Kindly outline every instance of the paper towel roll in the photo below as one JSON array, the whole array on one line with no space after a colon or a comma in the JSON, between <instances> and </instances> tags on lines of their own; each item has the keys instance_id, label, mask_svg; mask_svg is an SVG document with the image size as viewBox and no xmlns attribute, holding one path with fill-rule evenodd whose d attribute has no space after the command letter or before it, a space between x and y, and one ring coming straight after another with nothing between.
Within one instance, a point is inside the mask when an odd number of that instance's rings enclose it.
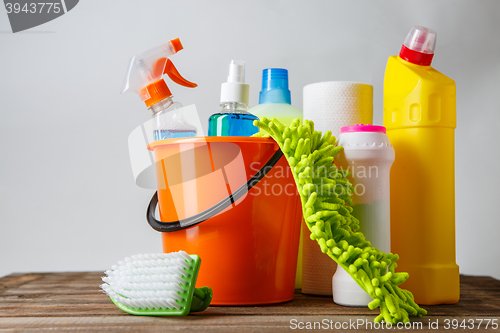
<instances>
[{"instance_id":1,"label":"paper towel roll","mask_svg":"<svg viewBox=\"0 0 500 333\"><path fill-rule=\"evenodd\" d=\"M324 133L326 130L330 130L334 136L338 137L341 127L359 124L372 124L373 120L373 86L367 84L352 82L334 81L309 84L303 88L303 111L304 119L312 120L315 125L315 129Z\"/></svg>"},{"instance_id":2,"label":"paper towel roll","mask_svg":"<svg viewBox=\"0 0 500 333\"><path fill-rule=\"evenodd\" d=\"M317 295L327 295L332 296L332 278L335 273L337 265L329 256L321 252L320 247L316 241L309 238L311 233L303 221L302 232L303 239L302 266L302 293Z\"/></svg>"},{"instance_id":3,"label":"paper towel roll","mask_svg":"<svg viewBox=\"0 0 500 333\"><path fill-rule=\"evenodd\" d=\"M359 124L373 124L373 86L361 83L336 81L309 84L303 88L303 109L304 119L313 120L316 130L323 132L330 130L334 136L338 138L341 127ZM322 253L318 244L309 238L310 232L307 227L303 225L302 289L303 293L319 295L332 295L332 278L336 268L336 263L327 255Z\"/></svg>"}]
</instances>

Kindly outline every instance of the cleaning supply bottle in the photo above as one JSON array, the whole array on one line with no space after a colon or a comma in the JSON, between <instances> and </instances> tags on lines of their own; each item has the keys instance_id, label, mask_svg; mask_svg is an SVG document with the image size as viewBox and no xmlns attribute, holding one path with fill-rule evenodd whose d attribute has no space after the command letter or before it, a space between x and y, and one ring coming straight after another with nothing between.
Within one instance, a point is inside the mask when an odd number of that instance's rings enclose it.
<instances>
[{"instance_id":1,"label":"cleaning supply bottle","mask_svg":"<svg viewBox=\"0 0 500 333\"><path fill-rule=\"evenodd\" d=\"M251 113L260 118L265 117L269 119L275 118L286 126L291 125L293 118L299 118L302 120L303 116L302 111L296 108L291 105L291 96L288 84L288 72L286 69L278 68L269 68L263 70L262 85L262 89L259 96L259 105L250 110Z\"/></svg>"},{"instance_id":2,"label":"cleaning supply bottle","mask_svg":"<svg viewBox=\"0 0 500 333\"><path fill-rule=\"evenodd\" d=\"M262 88L259 95L259 104L251 109L250 112L261 119L265 117L269 119L275 118L280 122L286 126L290 126L294 118L299 118L302 123L303 117L302 111L296 108L291 105L291 95L288 82L288 70L280 68L268 68L263 70L262 81ZM297 270L295 288L302 289L302 269L303 237L301 229L300 241L297 265ZM304 228L305 222L302 222L302 228Z\"/></svg>"},{"instance_id":3,"label":"cleaning supply bottle","mask_svg":"<svg viewBox=\"0 0 500 333\"><path fill-rule=\"evenodd\" d=\"M456 92L455 82L431 67L436 41L436 31L415 25L406 38L399 55L390 57L387 64L384 82L384 109L383 122L387 130L387 134L395 150L395 161L391 170L391 251L400 255L398 270L409 272L409 279L401 286L413 292L417 304L447 304L456 303L460 297L459 276L459 268L456 263L455 248L455 198L454 133L456 126Z\"/></svg>"},{"instance_id":4,"label":"cleaning supply bottle","mask_svg":"<svg viewBox=\"0 0 500 333\"><path fill-rule=\"evenodd\" d=\"M367 125L357 124L359 125L341 127L341 133L338 138L338 145L344 147L337 156L335 161L339 168L350 172L349 180L354 189L351 197L353 210L351 214L359 220L360 230L373 247L377 248L386 253L391 252L390 239L390 170L395 157L395 152L386 134L386 130L383 126ZM343 268L339 265L332 280L332 286L334 302L341 305L352 306L366 306L374 299L362 289Z\"/></svg>"},{"instance_id":5,"label":"cleaning supply bottle","mask_svg":"<svg viewBox=\"0 0 500 333\"><path fill-rule=\"evenodd\" d=\"M251 136L259 131L258 128L253 125L253 121L259 119L247 111L249 98L249 85L245 83L245 62L237 60L232 60L229 66L229 74L226 82L221 84L221 94L220 105L222 108L221 112L212 115L209 119L209 136Z\"/></svg>"},{"instance_id":6,"label":"cleaning supply bottle","mask_svg":"<svg viewBox=\"0 0 500 333\"><path fill-rule=\"evenodd\" d=\"M173 100L173 95L163 79L163 75L166 74L176 83L183 86L191 88L198 87L195 83L188 81L182 77L168 57L183 49L183 47L179 39L177 38L159 46L131 58L124 83L121 93L132 91L136 92L145 103L147 107L152 113L154 119L153 128L154 136L155 140L184 137L192 137L196 135L196 127L188 123L184 118L182 112L182 104Z\"/></svg>"}]
</instances>

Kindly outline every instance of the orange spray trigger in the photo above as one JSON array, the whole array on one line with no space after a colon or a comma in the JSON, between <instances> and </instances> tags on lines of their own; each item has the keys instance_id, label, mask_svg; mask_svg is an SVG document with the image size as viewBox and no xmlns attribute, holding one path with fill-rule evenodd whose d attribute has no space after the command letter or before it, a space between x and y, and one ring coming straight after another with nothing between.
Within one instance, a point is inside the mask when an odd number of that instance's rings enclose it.
<instances>
[{"instance_id":1,"label":"orange spray trigger","mask_svg":"<svg viewBox=\"0 0 500 333\"><path fill-rule=\"evenodd\" d=\"M166 62L168 58L164 57L163 57L156 60L153 67L153 76L159 78L160 78L163 76Z\"/></svg>"},{"instance_id":2,"label":"orange spray trigger","mask_svg":"<svg viewBox=\"0 0 500 333\"><path fill-rule=\"evenodd\" d=\"M179 38L175 38L177 39L170 40L170 42L173 48L176 53L183 49L183 47L181 43Z\"/></svg>"},{"instance_id":3,"label":"orange spray trigger","mask_svg":"<svg viewBox=\"0 0 500 333\"><path fill-rule=\"evenodd\" d=\"M166 62L163 72L163 74L167 74L170 78L173 81L178 84L186 87L193 88L197 87L197 84L189 81L182 77L170 59L167 59Z\"/></svg>"},{"instance_id":4,"label":"orange spray trigger","mask_svg":"<svg viewBox=\"0 0 500 333\"><path fill-rule=\"evenodd\" d=\"M153 67L153 75L156 77L160 77L164 74L166 74L176 83L183 86L193 88L197 87L197 84L189 81L182 77L170 59L164 57L157 59Z\"/></svg>"}]
</instances>

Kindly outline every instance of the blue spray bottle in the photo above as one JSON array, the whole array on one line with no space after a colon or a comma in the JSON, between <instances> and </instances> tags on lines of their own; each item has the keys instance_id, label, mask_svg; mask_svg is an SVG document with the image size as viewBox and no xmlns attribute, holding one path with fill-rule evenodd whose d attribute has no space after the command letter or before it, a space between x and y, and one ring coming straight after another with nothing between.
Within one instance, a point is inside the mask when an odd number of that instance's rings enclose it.
<instances>
[{"instance_id":1,"label":"blue spray bottle","mask_svg":"<svg viewBox=\"0 0 500 333\"><path fill-rule=\"evenodd\" d=\"M227 81L221 85L221 112L212 115L209 119L209 136L251 136L260 130L253 125L253 121L259 119L247 111L249 99L249 85L244 83L245 77L245 63L242 61L232 60L229 66L229 73Z\"/></svg>"}]
</instances>

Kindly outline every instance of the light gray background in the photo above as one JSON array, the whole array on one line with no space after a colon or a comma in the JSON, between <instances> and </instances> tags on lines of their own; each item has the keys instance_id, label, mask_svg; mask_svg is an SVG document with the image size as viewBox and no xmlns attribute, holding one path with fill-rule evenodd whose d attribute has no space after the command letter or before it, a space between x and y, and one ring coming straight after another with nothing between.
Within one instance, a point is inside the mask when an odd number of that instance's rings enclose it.
<instances>
[{"instance_id":1,"label":"light gray background","mask_svg":"<svg viewBox=\"0 0 500 333\"><path fill-rule=\"evenodd\" d=\"M204 119L218 110L220 85L226 78L230 59L241 59L247 61L247 81L251 87L251 106L258 104L262 68L283 67L289 69L293 105L302 109L302 88L309 83L333 80L359 81L374 85L374 122L381 125L383 78L387 57L398 53L405 36L414 23L430 27L438 31L437 49L433 66L457 82L458 127L456 131L456 217L457 261L463 274L500 276L499 209L500 204L499 145L500 112L498 98L500 91L500 1L264 1L110 1L84 0L64 16L23 33L11 34L4 7L0 12L0 276L14 272L105 270L124 256L140 252L161 251L161 237L145 222L145 210L153 191L139 188L134 184L128 155L127 140L129 133L150 116L137 95L118 95L130 56L179 36L186 49L171 58L185 78L200 84L195 90L169 84L177 99L187 105L195 103Z\"/></svg>"}]
</instances>

